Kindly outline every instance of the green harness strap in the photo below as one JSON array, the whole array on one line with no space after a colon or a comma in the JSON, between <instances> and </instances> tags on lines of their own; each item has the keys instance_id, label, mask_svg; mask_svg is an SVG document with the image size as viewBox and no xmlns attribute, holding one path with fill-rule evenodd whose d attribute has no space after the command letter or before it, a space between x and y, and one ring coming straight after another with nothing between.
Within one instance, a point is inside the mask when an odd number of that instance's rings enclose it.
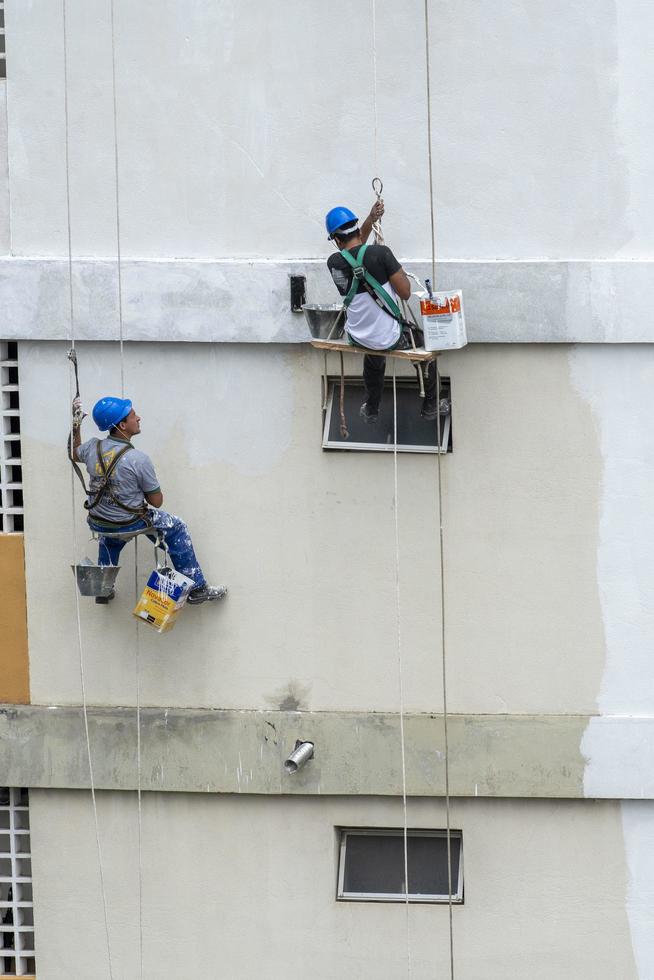
<instances>
[{"instance_id":1,"label":"green harness strap","mask_svg":"<svg viewBox=\"0 0 654 980\"><path fill-rule=\"evenodd\" d=\"M363 265L363 258L368 245L364 244L360 248L355 259L347 250L341 250L341 254L353 270L352 283L348 292L344 299L344 305L347 310L358 290L359 283L363 281L371 287L382 302L386 312L399 322L403 322L402 314L398 305L384 288Z\"/></svg>"}]
</instances>

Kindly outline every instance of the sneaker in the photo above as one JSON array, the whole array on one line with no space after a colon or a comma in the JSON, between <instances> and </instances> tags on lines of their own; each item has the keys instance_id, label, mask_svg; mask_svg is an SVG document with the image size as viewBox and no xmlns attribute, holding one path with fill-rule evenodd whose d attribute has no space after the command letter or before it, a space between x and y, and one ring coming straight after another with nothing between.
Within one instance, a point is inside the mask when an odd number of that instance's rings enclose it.
<instances>
[{"instance_id":1,"label":"sneaker","mask_svg":"<svg viewBox=\"0 0 654 980\"><path fill-rule=\"evenodd\" d=\"M208 601L218 600L224 598L227 594L228 590L226 586L221 586L213 587L206 584L202 586L194 589L189 593L187 601L190 604L199 604Z\"/></svg>"},{"instance_id":2,"label":"sneaker","mask_svg":"<svg viewBox=\"0 0 654 980\"><path fill-rule=\"evenodd\" d=\"M95 596L95 604L107 604L115 598L115 591L112 589L108 596Z\"/></svg>"},{"instance_id":3,"label":"sneaker","mask_svg":"<svg viewBox=\"0 0 654 980\"><path fill-rule=\"evenodd\" d=\"M365 422L370 424L378 422L378 409L374 409L365 401L361 406L359 412L360 416Z\"/></svg>"},{"instance_id":4,"label":"sneaker","mask_svg":"<svg viewBox=\"0 0 654 980\"><path fill-rule=\"evenodd\" d=\"M424 398L420 416L424 419L431 421L436 419L439 415L446 416L450 411L450 400L444 397L440 399L434 398Z\"/></svg>"}]
</instances>

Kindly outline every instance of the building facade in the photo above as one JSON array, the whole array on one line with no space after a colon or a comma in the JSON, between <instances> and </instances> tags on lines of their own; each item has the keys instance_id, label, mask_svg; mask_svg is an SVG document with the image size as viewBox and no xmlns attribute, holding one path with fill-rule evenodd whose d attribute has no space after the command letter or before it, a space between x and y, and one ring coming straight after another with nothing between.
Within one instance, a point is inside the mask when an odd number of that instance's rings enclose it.
<instances>
[{"instance_id":1,"label":"building facade","mask_svg":"<svg viewBox=\"0 0 654 980\"><path fill-rule=\"evenodd\" d=\"M0 79L0 249L2 440L0 451L0 865L1 973L51 980L157 977L398 979L654 980L654 701L651 590L654 328L650 306L654 153L648 131L653 13L636 0L548 6L533 0L498 6L470 1L428 4L436 285L463 290L470 344L438 358L451 392L451 452L325 449L323 374L332 393L341 367L310 346L305 318L291 310L289 275L305 276L309 303L335 302L322 215L334 204L370 208L372 176L384 180L384 236L408 270L423 278L432 269L424 3L288 3L283 9L252 0L129 3L105 0L5 0L6 79ZM75 344L84 406L123 389L143 419L138 445L154 459L168 509L187 520L208 577L230 587L224 604L184 609L174 631L160 636L131 616L154 559L149 543L126 546L112 604L77 597L70 566L95 553L65 451L73 384L67 350ZM292 776L283 766L297 739L314 742L315 757ZM409 368L397 367L403 410L419 412ZM354 386L361 360L349 353L344 370ZM411 902L403 897L406 847ZM448 824L453 881L446 880Z\"/></svg>"}]
</instances>

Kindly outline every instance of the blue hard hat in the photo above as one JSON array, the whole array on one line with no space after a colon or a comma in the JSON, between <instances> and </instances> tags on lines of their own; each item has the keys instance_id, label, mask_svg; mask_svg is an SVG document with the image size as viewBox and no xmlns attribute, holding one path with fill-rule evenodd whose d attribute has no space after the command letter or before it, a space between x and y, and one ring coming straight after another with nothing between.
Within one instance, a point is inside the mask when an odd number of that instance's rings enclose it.
<instances>
[{"instance_id":1,"label":"blue hard hat","mask_svg":"<svg viewBox=\"0 0 654 980\"><path fill-rule=\"evenodd\" d=\"M343 206L338 206L331 209L327 214L325 220L325 225L330 239L334 232L344 225L354 222L358 220L357 216L348 208Z\"/></svg>"},{"instance_id":2,"label":"blue hard hat","mask_svg":"<svg viewBox=\"0 0 654 980\"><path fill-rule=\"evenodd\" d=\"M107 396L100 399L94 406L92 412L93 419L97 426L102 431L109 430L115 426L129 414L132 408L132 401L128 399L124 399L111 396Z\"/></svg>"}]
</instances>

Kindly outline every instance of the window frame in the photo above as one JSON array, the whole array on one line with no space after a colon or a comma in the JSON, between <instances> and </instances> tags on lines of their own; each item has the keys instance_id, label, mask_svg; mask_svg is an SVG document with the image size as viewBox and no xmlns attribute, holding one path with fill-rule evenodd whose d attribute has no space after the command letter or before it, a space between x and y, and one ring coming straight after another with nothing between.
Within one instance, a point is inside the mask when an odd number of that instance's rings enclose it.
<instances>
[{"instance_id":1,"label":"window frame","mask_svg":"<svg viewBox=\"0 0 654 980\"><path fill-rule=\"evenodd\" d=\"M338 867L336 901L361 902L407 903L406 893L344 892L345 866L348 836L366 836L371 837L394 836L404 840L404 828L348 827L337 827L336 830L340 837L338 848ZM453 889L451 898L452 904L464 905L463 862L463 835L461 830L450 830L449 834L451 841L457 840L459 844L459 863L457 881L452 883ZM444 904L449 905L450 897L447 893L436 895L408 893L409 904ZM441 829L408 828L406 837L428 837L447 838L449 831Z\"/></svg>"},{"instance_id":2,"label":"window frame","mask_svg":"<svg viewBox=\"0 0 654 980\"><path fill-rule=\"evenodd\" d=\"M340 376L329 375L327 379L327 396L323 413L322 442L323 451L351 452L355 451L393 453L395 448L394 443L368 442L361 442L330 440L329 435L333 411L339 412L338 393L340 389ZM423 446L409 443L397 443L397 452L432 455L440 454L445 455L451 451L451 426L452 412L450 407L450 412L442 418L440 448L436 445ZM397 390L416 389L416 379L409 377L396 377ZM357 387L364 391L362 376L345 376L345 387ZM384 382L384 394L392 394L393 378L386 378ZM440 380L445 383L450 391L449 377L444 377Z\"/></svg>"}]
</instances>

